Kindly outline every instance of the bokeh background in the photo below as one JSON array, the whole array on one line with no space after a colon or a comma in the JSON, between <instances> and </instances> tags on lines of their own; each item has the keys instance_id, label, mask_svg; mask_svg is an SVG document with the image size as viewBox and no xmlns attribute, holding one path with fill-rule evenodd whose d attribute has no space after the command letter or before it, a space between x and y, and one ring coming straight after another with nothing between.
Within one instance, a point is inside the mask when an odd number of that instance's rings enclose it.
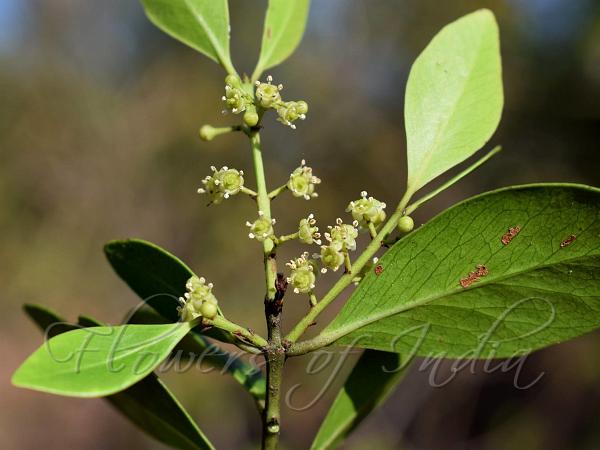
<instances>
[{"instance_id":1,"label":"bokeh background","mask_svg":"<svg viewBox=\"0 0 600 450\"><path fill-rule=\"evenodd\" d=\"M81 312L115 324L138 300L112 272L101 252L104 241L132 236L151 240L178 255L216 285L216 294L228 315L257 330L264 330L262 311L263 286L259 246L248 240L244 223L254 215L251 202L239 197L209 209L195 191L210 165L227 165L251 171L247 141L235 134L205 144L196 137L200 124L229 124L236 118L220 115L224 74L218 66L152 28L136 0L0 0L0 346L3 362L0 367L0 446L4 449L161 449L166 448L145 437L101 400L68 399L12 388L9 375L41 341L41 335L19 309L23 302L43 303L72 320ZM600 4L593 0L498 0L494 1L426 0L314 0L307 32L301 47L289 61L272 72L277 82L284 82L286 97L306 100L310 105L309 119L293 131L267 119L264 139L270 185L280 185L303 157L323 180L319 198L311 202L279 200L274 206L282 230L292 229L298 218L312 210L324 224L332 222L362 189L394 205L402 192L405 176L405 139L403 129L403 92L411 63L439 28L461 15L486 5L496 13L501 29L506 104L503 121L491 144L501 143L506 150L474 174L418 211L416 218L420 224L457 201L483 191L515 183L564 180L600 186ZM413 372L380 411L372 416L346 444L346 449L600 449L600 333L594 333L531 355L519 376L521 386L544 374L540 381L527 390L514 388L515 372L486 374L482 368L464 371L442 389L431 386L429 370ZM259 423L250 400L229 377L192 370L184 374L167 374L165 379L219 449L256 449ZM309 407L333 371L333 362L318 374L306 375L308 359L296 359L288 366L286 389L301 382L290 404L284 411L285 449L307 448L342 378ZM233 58L239 70L251 71L258 53L265 1L231 0ZM288 295L285 325L304 312L306 303ZM441 365L439 377L452 373L446 363ZM284 260L300 250L292 247L281 255Z\"/></svg>"}]
</instances>

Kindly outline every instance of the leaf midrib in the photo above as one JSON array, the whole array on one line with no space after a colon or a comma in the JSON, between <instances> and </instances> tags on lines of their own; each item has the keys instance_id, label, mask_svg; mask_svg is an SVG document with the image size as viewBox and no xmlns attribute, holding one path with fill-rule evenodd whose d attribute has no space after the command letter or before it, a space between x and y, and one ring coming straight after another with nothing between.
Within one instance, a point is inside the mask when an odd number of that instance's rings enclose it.
<instances>
[{"instance_id":1,"label":"leaf midrib","mask_svg":"<svg viewBox=\"0 0 600 450\"><path fill-rule=\"evenodd\" d=\"M196 13L195 9L190 4L190 0L184 0L185 4L201 26L203 30L207 36L212 47L216 54L218 59L221 64L225 64L227 62L224 57L224 49L219 45L217 45L219 41L211 28L207 24L202 15Z\"/></svg>"}]
</instances>

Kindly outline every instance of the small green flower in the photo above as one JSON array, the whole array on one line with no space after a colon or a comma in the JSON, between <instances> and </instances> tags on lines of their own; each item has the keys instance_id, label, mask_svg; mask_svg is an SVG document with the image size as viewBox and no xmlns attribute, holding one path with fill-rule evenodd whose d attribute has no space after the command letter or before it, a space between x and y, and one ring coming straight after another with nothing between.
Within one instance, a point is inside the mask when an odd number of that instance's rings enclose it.
<instances>
[{"instance_id":1,"label":"small green flower","mask_svg":"<svg viewBox=\"0 0 600 450\"><path fill-rule=\"evenodd\" d=\"M302 197L307 200L319 196L314 191L317 184L321 183L320 179L312 174L312 168L307 166L305 160L302 160L300 166L293 171L287 184L288 188L295 197Z\"/></svg>"},{"instance_id":2,"label":"small green flower","mask_svg":"<svg viewBox=\"0 0 600 450\"><path fill-rule=\"evenodd\" d=\"M328 268L337 271L344 263L344 254L337 248L332 245L324 245L321 247L321 251L319 256L324 267L321 270L322 273L327 273Z\"/></svg>"},{"instance_id":3,"label":"small green flower","mask_svg":"<svg viewBox=\"0 0 600 450\"><path fill-rule=\"evenodd\" d=\"M292 284L295 293L311 293L315 286L316 276L314 272L314 268L311 262L308 258L308 252L304 252L299 258L292 260L286 264L291 270L291 274L287 279L288 283Z\"/></svg>"},{"instance_id":4,"label":"small green flower","mask_svg":"<svg viewBox=\"0 0 600 450\"><path fill-rule=\"evenodd\" d=\"M354 251L356 248L356 239L358 236L358 228L357 230L358 223L356 220L351 224L344 224L340 218L338 218L334 227L329 226L329 232L325 233L325 237L330 244L329 245L339 251L346 250Z\"/></svg>"},{"instance_id":5,"label":"small green flower","mask_svg":"<svg viewBox=\"0 0 600 450\"><path fill-rule=\"evenodd\" d=\"M263 212L259 210L259 218L252 223L248 221L246 224L250 229L249 237L258 241L261 242L265 240L274 236L273 224L277 223L275 219L269 219L265 217Z\"/></svg>"},{"instance_id":6,"label":"small green flower","mask_svg":"<svg viewBox=\"0 0 600 450\"><path fill-rule=\"evenodd\" d=\"M213 283L207 283L203 277L192 276L186 283L186 288L187 292L179 300L180 305L177 309L179 315L182 321L189 321L195 318L203 316L209 319L214 319L218 313L218 303L216 298L212 293Z\"/></svg>"},{"instance_id":7,"label":"small green flower","mask_svg":"<svg viewBox=\"0 0 600 450\"><path fill-rule=\"evenodd\" d=\"M277 108L277 112L279 116L278 121L288 126L293 129L296 129L296 125L292 123L299 119L302 120L306 120L306 114L308 110L308 106L306 102L302 101L295 102L294 100L289 102L285 102Z\"/></svg>"},{"instance_id":8,"label":"small green flower","mask_svg":"<svg viewBox=\"0 0 600 450\"><path fill-rule=\"evenodd\" d=\"M299 224L298 237L300 242L310 245L314 243L318 245L321 244L319 229L315 226L316 222L312 213L306 218L302 218Z\"/></svg>"},{"instance_id":9,"label":"small green flower","mask_svg":"<svg viewBox=\"0 0 600 450\"><path fill-rule=\"evenodd\" d=\"M367 191L361 191L361 199L350 202L346 210L352 214L353 219L357 221L361 227L366 227L370 223L376 226L384 222L386 217L386 214L384 210L386 208L386 204L377 200L372 197L368 197Z\"/></svg>"},{"instance_id":10,"label":"small green flower","mask_svg":"<svg viewBox=\"0 0 600 450\"><path fill-rule=\"evenodd\" d=\"M248 106L252 104L252 98L243 89L239 77L232 75L228 75L225 80L226 83L225 88L225 94L222 98L228 108L235 114L245 111Z\"/></svg>"},{"instance_id":11,"label":"small green flower","mask_svg":"<svg viewBox=\"0 0 600 450\"><path fill-rule=\"evenodd\" d=\"M255 95L257 99L260 106L265 109L276 107L282 102L280 92L283 88L283 84L275 85L272 84L273 78L269 75L267 78L267 83L263 83L259 81L256 81L256 91Z\"/></svg>"},{"instance_id":12,"label":"small green flower","mask_svg":"<svg viewBox=\"0 0 600 450\"><path fill-rule=\"evenodd\" d=\"M243 187L244 184L243 171L239 171L235 169L231 169L225 166L218 170L213 166L210 167L213 172L213 176L207 176L202 182L204 186L203 188L199 188L197 192L201 194L208 194L211 198L211 204L220 204L224 199L228 199L230 196L238 194Z\"/></svg>"}]
</instances>

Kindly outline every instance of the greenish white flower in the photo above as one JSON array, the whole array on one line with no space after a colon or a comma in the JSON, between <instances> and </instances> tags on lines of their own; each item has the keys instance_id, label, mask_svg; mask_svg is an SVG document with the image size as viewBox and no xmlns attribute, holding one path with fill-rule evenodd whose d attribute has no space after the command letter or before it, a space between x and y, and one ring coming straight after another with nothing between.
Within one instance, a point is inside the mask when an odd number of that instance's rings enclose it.
<instances>
[{"instance_id":1,"label":"greenish white flower","mask_svg":"<svg viewBox=\"0 0 600 450\"><path fill-rule=\"evenodd\" d=\"M212 293L213 283L207 283L203 277L192 276L186 283L186 292L183 297L178 298L180 305L177 309L179 315L182 321L189 321L199 317L205 317L208 319L214 319L218 313L218 303L216 298Z\"/></svg>"},{"instance_id":2,"label":"greenish white flower","mask_svg":"<svg viewBox=\"0 0 600 450\"><path fill-rule=\"evenodd\" d=\"M311 212L307 218L302 218L299 224L298 235L299 242L310 245L314 243L318 245L322 244L321 243L319 229L315 226L316 220Z\"/></svg>"},{"instance_id":3,"label":"greenish white flower","mask_svg":"<svg viewBox=\"0 0 600 450\"><path fill-rule=\"evenodd\" d=\"M225 88L225 94L222 98L229 110L236 114L240 113L246 110L247 107L253 103L252 98L242 87L239 77L232 75L228 75L225 80L226 83Z\"/></svg>"},{"instance_id":4,"label":"greenish white flower","mask_svg":"<svg viewBox=\"0 0 600 450\"><path fill-rule=\"evenodd\" d=\"M305 251L299 258L292 260L286 264L291 270L291 273L287 280L293 287L294 293L311 293L315 286L316 276L314 272L314 267L312 263L308 258L309 254Z\"/></svg>"},{"instance_id":5,"label":"greenish white flower","mask_svg":"<svg viewBox=\"0 0 600 450\"><path fill-rule=\"evenodd\" d=\"M377 200L373 197L369 197L366 191L362 191L360 199L350 202L346 210L352 214L353 219L357 221L361 227L366 227L370 223L376 226L384 222L386 217L386 214L384 210L386 208L386 204Z\"/></svg>"},{"instance_id":6,"label":"greenish white flower","mask_svg":"<svg viewBox=\"0 0 600 450\"><path fill-rule=\"evenodd\" d=\"M343 253L337 248L332 245L322 245L320 255L317 255L321 260L322 265L324 266L321 270L322 273L326 273L328 269L332 269L333 271L337 271L344 263L345 258Z\"/></svg>"},{"instance_id":7,"label":"greenish white flower","mask_svg":"<svg viewBox=\"0 0 600 450\"><path fill-rule=\"evenodd\" d=\"M334 227L329 226L329 232L324 234L325 237L331 247L339 251L354 251L356 248L356 239L358 236L358 221L354 220L352 224L344 224L340 218L338 218Z\"/></svg>"},{"instance_id":8,"label":"greenish white flower","mask_svg":"<svg viewBox=\"0 0 600 450\"><path fill-rule=\"evenodd\" d=\"M300 166L294 170L290 176L287 186L288 188L295 197L302 197L307 200L319 196L315 191L315 186L321 183L321 180L312 174L312 168L307 166L305 160L302 160Z\"/></svg>"},{"instance_id":9,"label":"greenish white flower","mask_svg":"<svg viewBox=\"0 0 600 450\"><path fill-rule=\"evenodd\" d=\"M259 81L256 81L256 90L255 95L257 99L260 106L265 109L276 107L282 102L280 92L283 88L283 84L275 85L272 84L273 78L269 75L267 78L267 83L263 83Z\"/></svg>"},{"instance_id":10,"label":"greenish white flower","mask_svg":"<svg viewBox=\"0 0 600 450\"><path fill-rule=\"evenodd\" d=\"M250 232L248 236L252 239L256 239L257 241L261 242L265 240L274 236L274 231L273 226L276 222L276 220L265 217L263 212L259 210L259 218L252 222L246 222L246 225L250 228Z\"/></svg>"},{"instance_id":11,"label":"greenish white flower","mask_svg":"<svg viewBox=\"0 0 600 450\"><path fill-rule=\"evenodd\" d=\"M243 171L239 171L235 169L231 169L225 166L218 170L213 166L210 167L213 172L212 176L207 176L202 182L204 186L203 188L199 188L197 192L201 194L208 194L211 199L210 203L219 204L225 199L240 192L244 184Z\"/></svg>"},{"instance_id":12,"label":"greenish white flower","mask_svg":"<svg viewBox=\"0 0 600 450\"><path fill-rule=\"evenodd\" d=\"M292 123L299 119L304 121L306 118L306 114L308 110L308 104L304 101L292 101L288 102L284 102L277 108L277 112L279 116L278 121L288 126L293 129L296 129L296 125Z\"/></svg>"}]
</instances>

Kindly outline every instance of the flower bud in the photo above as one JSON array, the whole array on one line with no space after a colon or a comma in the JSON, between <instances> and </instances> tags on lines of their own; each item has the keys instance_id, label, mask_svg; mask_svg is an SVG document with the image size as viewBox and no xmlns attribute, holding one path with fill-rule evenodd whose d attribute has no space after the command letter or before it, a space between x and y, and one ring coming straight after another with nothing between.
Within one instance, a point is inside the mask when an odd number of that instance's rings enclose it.
<instances>
[{"instance_id":1,"label":"flower bud","mask_svg":"<svg viewBox=\"0 0 600 450\"><path fill-rule=\"evenodd\" d=\"M255 239L260 242L272 237L274 236L273 224L275 224L275 219L270 219L266 218L262 212L263 211L259 211L259 218L252 223L247 221L246 225L250 228L250 232L248 236L252 239Z\"/></svg>"},{"instance_id":2,"label":"flower bud","mask_svg":"<svg viewBox=\"0 0 600 450\"><path fill-rule=\"evenodd\" d=\"M311 244L315 243L319 246L321 244L320 235L318 227L315 226L316 222L313 214L309 214L307 218L302 218L299 224L298 237L299 241L305 244L311 245Z\"/></svg>"},{"instance_id":3,"label":"flower bud","mask_svg":"<svg viewBox=\"0 0 600 450\"><path fill-rule=\"evenodd\" d=\"M199 135L200 133L200 138L205 141L212 141L217 134L215 128L210 125L204 125L200 128Z\"/></svg>"},{"instance_id":4,"label":"flower bud","mask_svg":"<svg viewBox=\"0 0 600 450\"><path fill-rule=\"evenodd\" d=\"M203 302L200 308L200 314L207 319L211 320L215 318L217 316L218 312L218 307L215 303L209 302Z\"/></svg>"},{"instance_id":5,"label":"flower bud","mask_svg":"<svg viewBox=\"0 0 600 450\"><path fill-rule=\"evenodd\" d=\"M291 274L287 279L288 283L292 284L295 293L311 293L315 286L316 276L314 272L314 266L308 258L309 254L306 252L298 258L286 264L291 270Z\"/></svg>"},{"instance_id":6,"label":"flower bud","mask_svg":"<svg viewBox=\"0 0 600 450\"><path fill-rule=\"evenodd\" d=\"M408 233L413 230L414 226L414 222L412 218L409 216L404 215L400 218L397 225L400 232L405 234Z\"/></svg>"},{"instance_id":7,"label":"flower bud","mask_svg":"<svg viewBox=\"0 0 600 450\"><path fill-rule=\"evenodd\" d=\"M317 184L321 183L321 180L312 174L312 168L307 166L305 160L302 160L300 166L293 171L287 184L288 188L295 197L302 197L308 200L311 198L319 196L314 191Z\"/></svg>"},{"instance_id":8,"label":"flower bud","mask_svg":"<svg viewBox=\"0 0 600 450\"><path fill-rule=\"evenodd\" d=\"M249 127L254 127L257 125L259 120L259 116L254 105L248 105L245 112L244 111L243 119L245 124Z\"/></svg>"},{"instance_id":9,"label":"flower bud","mask_svg":"<svg viewBox=\"0 0 600 450\"><path fill-rule=\"evenodd\" d=\"M367 197L368 195L366 191L361 191L361 199L350 202L346 210L352 214L353 219L357 221L361 227L366 227L370 223L376 226L385 221L386 215L384 210L386 206L386 204L377 200L372 197Z\"/></svg>"}]
</instances>

